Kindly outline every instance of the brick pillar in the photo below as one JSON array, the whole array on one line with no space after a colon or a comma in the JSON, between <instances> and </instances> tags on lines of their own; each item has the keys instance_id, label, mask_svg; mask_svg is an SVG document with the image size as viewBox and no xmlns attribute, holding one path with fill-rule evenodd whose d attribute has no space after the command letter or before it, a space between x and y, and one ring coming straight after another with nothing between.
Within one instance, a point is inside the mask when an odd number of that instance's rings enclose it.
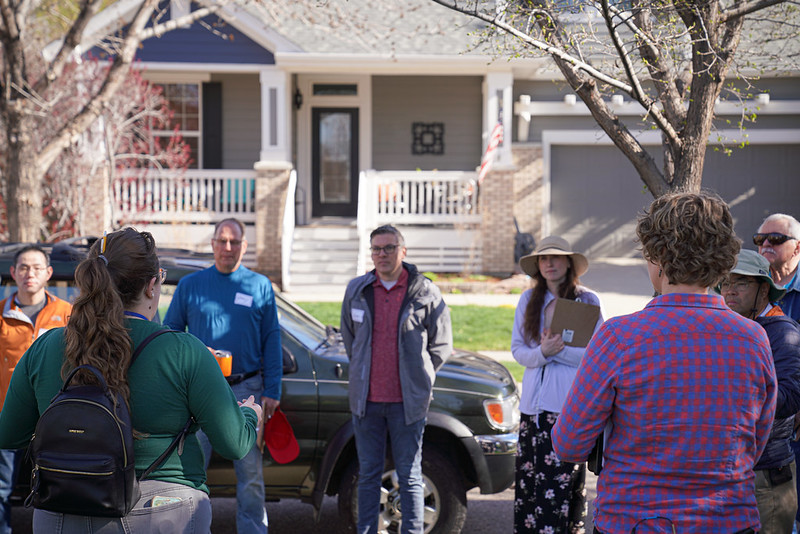
<instances>
[{"instance_id":1,"label":"brick pillar","mask_svg":"<svg viewBox=\"0 0 800 534\"><path fill-rule=\"evenodd\" d=\"M267 275L275 283L281 285L281 271L282 261L281 250L284 208L287 194L290 173L293 166L287 162L261 161L254 166L257 172L256 185L256 250L257 270Z\"/></svg>"},{"instance_id":2,"label":"brick pillar","mask_svg":"<svg viewBox=\"0 0 800 534\"><path fill-rule=\"evenodd\" d=\"M491 170L481 185L480 199L482 220L481 231L483 273L508 274L514 272L514 228L513 219L514 197L514 168Z\"/></svg>"},{"instance_id":3,"label":"brick pillar","mask_svg":"<svg viewBox=\"0 0 800 534\"><path fill-rule=\"evenodd\" d=\"M543 181L543 150L541 144L526 143L513 145L513 159L516 169L514 175L514 213L521 231L531 233L538 242L544 237L542 215L545 208L545 203Z\"/></svg>"}]
</instances>

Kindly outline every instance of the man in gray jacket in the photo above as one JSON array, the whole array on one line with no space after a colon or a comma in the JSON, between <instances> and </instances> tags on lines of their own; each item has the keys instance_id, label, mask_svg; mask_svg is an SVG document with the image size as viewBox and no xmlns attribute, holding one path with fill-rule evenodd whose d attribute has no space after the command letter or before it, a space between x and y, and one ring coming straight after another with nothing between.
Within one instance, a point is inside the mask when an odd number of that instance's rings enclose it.
<instances>
[{"instance_id":1,"label":"man in gray jacket","mask_svg":"<svg viewBox=\"0 0 800 534\"><path fill-rule=\"evenodd\" d=\"M358 486L358 534L377 533L380 508L381 480L384 469L387 433L390 439L394 466L398 475L402 513L402 533L423 533L424 500L421 459L423 435L436 372L452 353L452 335L449 311L438 288L412 265L403 262L406 252L403 236L394 226L386 225L373 230L370 237L373 271L351 280L346 290L341 313L341 331L350 362L349 377L349 397L360 470Z\"/></svg>"}]
</instances>

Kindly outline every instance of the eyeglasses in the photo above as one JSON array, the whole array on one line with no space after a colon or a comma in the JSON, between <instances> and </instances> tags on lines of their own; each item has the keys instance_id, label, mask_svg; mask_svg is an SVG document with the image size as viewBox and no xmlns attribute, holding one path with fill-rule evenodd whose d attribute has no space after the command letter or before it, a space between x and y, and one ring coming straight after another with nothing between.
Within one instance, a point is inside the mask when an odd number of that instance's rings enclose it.
<instances>
[{"instance_id":1,"label":"eyeglasses","mask_svg":"<svg viewBox=\"0 0 800 534\"><path fill-rule=\"evenodd\" d=\"M370 248L372 255L379 255L383 251L387 255L392 255L399 246L395 244L390 244L382 247L377 246L373 246Z\"/></svg>"},{"instance_id":2,"label":"eyeglasses","mask_svg":"<svg viewBox=\"0 0 800 534\"><path fill-rule=\"evenodd\" d=\"M167 277L167 270L159 267L159 271L158 276L161 284L163 284L165 281Z\"/></svg>"},{"instance_id":3,"label":"eyeglasses","mask_svg":"<svg viewBox=\"0 0 800 534\"><path fill-rule=\"evenodd\" d=\"M758 233L753 235L753 243L757 246L762 246L763 243L768 240L770 244L774 245L778 245L782 244L788 240L796 240L796 238L779 233L773 232L769 233Z\"/></svg>"},{"instance_id":4,"label":"eyeglasses","mask_svg":"<svg viewBox=\"0 0 800 534\"><path fill-rule=\"evenodd\" d=\"M732 289L738 292L745 291L748 287L756 282L752 280L744 279L740 279L732 283L730 280L726 280L720 283L720 289L722 292L726 292Z\"/></svg>"},{"instance_id":5,"label":"eyeglasses","mask_svg":"<svg viewBox=\"0 0 800 534\"><path fill-rule=\"evenodd\" d=\"M230 245L233 248L241 246L243 242L243 240L239 240L219 239L214 239L214 241L218 244L222 246Z\"/></svg>"},{"instance_id":6,"label":"eyeglasses","mask_svg":"<svg viewBox=\"0 0 800 534\"><path fill-rule=\"evenodd\" d=\"M21 265L15 268L16 272L23 275L28 273L32 271L35 275L39 275L46 271L48 267L34 266L25 265Z\"/></svg>"}]
</instances>

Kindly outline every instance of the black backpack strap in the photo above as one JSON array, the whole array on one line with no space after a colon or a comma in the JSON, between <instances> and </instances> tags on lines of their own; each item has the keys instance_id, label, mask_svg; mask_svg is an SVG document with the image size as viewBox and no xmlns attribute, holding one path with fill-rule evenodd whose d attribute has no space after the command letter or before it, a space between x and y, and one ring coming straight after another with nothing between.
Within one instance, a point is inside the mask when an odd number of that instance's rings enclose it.
<instances>
[{"instance_id":1,"label":"black backpack strap","mask_svg":"<svg viewBox=\"0 0 800 534\"><path fill-rule=\"evenodd\" d=\"M162 334L175 331L170 329L163 329L152 333L145 338L136 348L132 355L129 367L132 366L136 359L147 345L154 339Z\"/></svg>"},{"instance_id":2,"label":"black backpack strap","mask_svg":"<svg viewBox=\"0 0 800 534\"><path fill-rule=\"evenodd\" d=\"M184 427L173 440L169 446L143 473L139 478L140 481L146 478L156 469L159 468L169 455L178 447L179 449L179 454L182 453L183 443L195 418L190 417L187 421ZM175 331L170 329L163 329L152 333L143 340L136 348L131 358L130 366L132 366L136 359L146 346L154 339L162 334Z\"/></svg>"},{"instance_id":3,"label":"black backpack strap","mask_svg":"<svg viewBox=\"0 0 800 534\"><path fill-rule=\"evenodd\" d=\"M194 418L190 417L187 421L184 427L173 440L167 449L145 470L139 478L139 480L143 480L149 476L152 472L161 466L161 465L166 459L175 449L177 447L179 451L179 455L182 453L184 440L191 426L194 422Z\"/></svg>"}]
</instances>

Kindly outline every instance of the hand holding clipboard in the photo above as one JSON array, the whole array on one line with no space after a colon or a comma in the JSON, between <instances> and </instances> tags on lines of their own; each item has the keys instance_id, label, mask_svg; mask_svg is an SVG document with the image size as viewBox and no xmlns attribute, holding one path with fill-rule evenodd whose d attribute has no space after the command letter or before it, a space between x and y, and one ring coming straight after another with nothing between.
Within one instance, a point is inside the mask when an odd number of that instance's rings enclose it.
<instances>
[{"instance_id":1,"label":"hand holding clipboard","mask_svg":"<svg viewBox=\"0 0 800 534\"><path fill-rule=\"evenodd\" d=\"M576 347L586 347L593 334L600 315L600 307L587 303L566 299L558 298L556 302L550 327L551 332L561 334L565 345Z\"/></svg>"}]
</instances>

